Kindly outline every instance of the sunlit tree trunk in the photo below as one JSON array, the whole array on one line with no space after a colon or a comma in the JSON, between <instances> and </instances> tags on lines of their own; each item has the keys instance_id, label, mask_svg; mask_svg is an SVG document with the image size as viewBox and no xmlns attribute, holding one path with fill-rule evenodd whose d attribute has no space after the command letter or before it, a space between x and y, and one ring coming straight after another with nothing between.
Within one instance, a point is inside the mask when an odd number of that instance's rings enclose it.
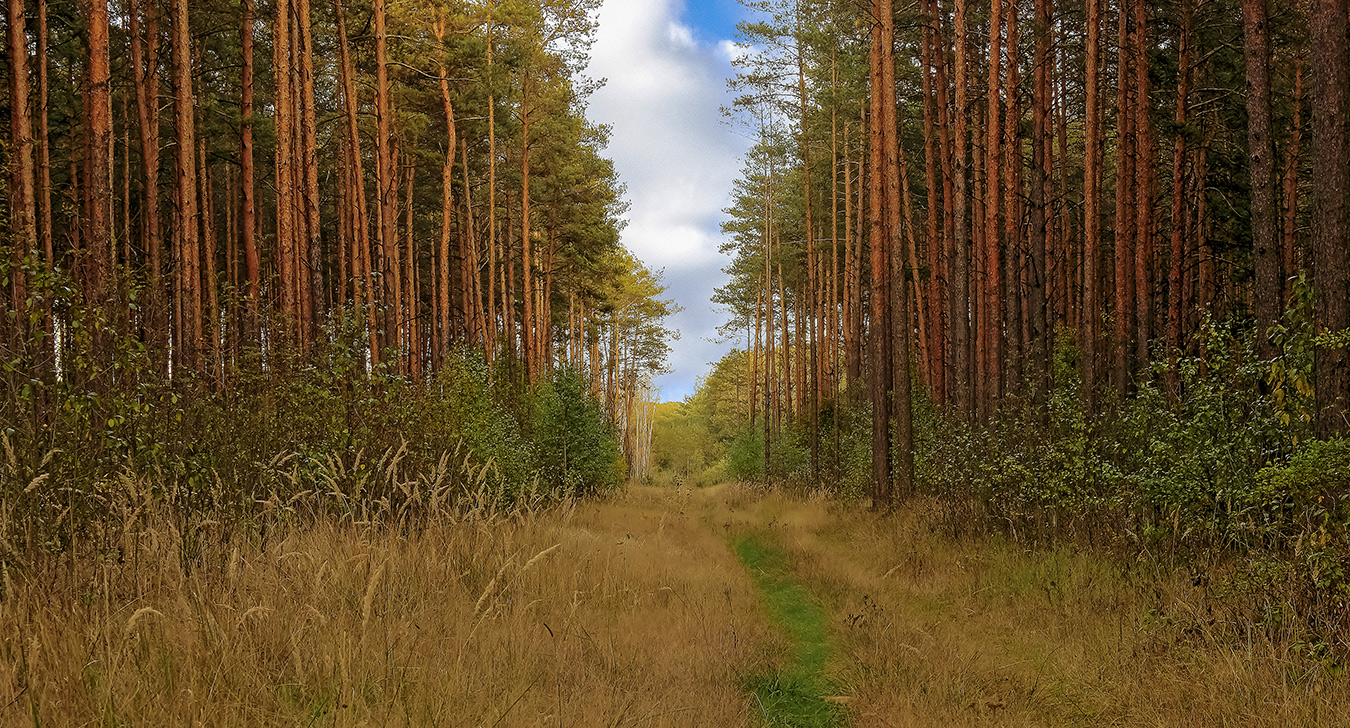
<instances>
[{"instance_id":1,"label":"sunlit tree trunk","mask_svg":"<svg viewBox=\"0 0 1350 728\"><path fill-rule=\"evenodd\" d=\"M261 287L260 257L256 237L256 211L254 141L254 127L256 120L254 113L254 0L242 0L243 18L241 28L241 154L240 163L241 203L240 232L247 271L246 306L246 338L250 344L261 345L259 314ZM345 37L341 45L344 54L346 53Z\"/></svg>"},{"instance_id":2,"label":"sunlit tree trunk","mask_svg":"<svg viewBox=\"0 0 1350 728\"><path fill-rule=\"evenodd\" d=\"M13 327L14 353L28 352L28 276L23 267L25 258L38 251L32 127L32 115L29 108L28 40L25 22L25 8L23 0L9 0L7 5L10 126L8 157L9 177L9 243L12 247L11 267L8 274ZM105 75L107 60L107 21L105 0L102 9L102 34L95 31L97 9L91 18L90 47L91 65L96 53L101 52ZM107 93L106 74L103 78L103 93ZM95 49L94 44L102 42L101 51ZM98 5L99 0L92 0L92 5ZM99 140L96 135L92 140L96 144Z\"/></svg>"},{"instance_id":3,"label":"sunlit tree trunk","mask_svg":"<svg viewBox=\"0 0 1350 728\"><path fill-rule=\"evenodd\" d=\"M283 349L295 343L294 336L297 314L295 261L296 221L294 199L298 185L295 173L294 154L293 85L291 41L292 37L291 0L278 0L273 36L275 92L274 101L274 123L277 138L275 151L276 207L275 249L281 319L278 323L277 345Z\"/></svg>"},{"instance_id":4,"label":"sunlit tree trunk","mask_svg":"<svg viewBox=\"0 0 1350 728\"><path fill-rule=\"evenodd\" d=\"M873 171L868 189L870 272L870 314L868 327L871 393L873 416L872 465L872 507L878 509L889 506L892 495L890 393L892 389L892 333L889 318L890 293L889 288L890 269L885 212L884 133L884 113L882 106L884 39L880 18L884 11L883 0L873 0L872 9L869 135L870 167Z\"/></svg>"},{"instance_id":5,"label":"sunlit tree trunk","mask_svg":"<svg viewBox=\"0 0 1350 728\"><path fill-rule=\"evenodd\" d=\"M993 0L989 25L989 49L984 182L985 186L982 250L983 271L977 331L979 356L975 386L978 400L977 409L981 418L987 418L1001 394L1001 327L999 323L1002 312L1000 292L1000 237L999 224L1000 201L999 188L1002 135L1000 99L1001 88L1002 6L1005 0Z\"/></svg>"},{"instance_id":6,"label":"sunlit tree trunk","mask_svg":"<svg viewBox=\"0 0 1350 728\"><path fill-rule=\"evenodd\" d=\"M438 296L436 308L437 320L436 329L445 342L451 334L450 273L451 240L454 204L452 199L453 171L458 144L453 106L451 102L445 60L444 36L446 29L445 12L441 9L436 29L440 54L438 58L439 83L446 119L447 138L446 143L446 158L443 166L442 181L442 226L437 270ZM433 353L438 365L444 344ZM465 308L463 315L468 318L470 312Z\"/></svg>"},{"instance_id":7,"label":"sunlit tree trunk","mask_svg":"<svg viewBox=\"0 0 1350 728\"><path fill-rule=\"evenodd\" d=\"M969 418L974 415L974 399L971 386L971 336L970 263L972 251L970 230L971 220L968 215L967 162L968 71L967 66L967 0L955 0L954 29L954 91L952 160L953 174L953 245L950 257L949 288L951 295L949 322L951 332L953 377L952 398L958 412Z\"/></svg>"},{"instance_id":8,"label":"sunlit tree trunk","mask_svg":"<svg viewBox=\"0 0 1350 728\"><path fill-rule=\"evenodd\" d=\"M303 350L309 353L318 335L319 319L325 309L321 227L318 173L319 167L316 118L310 0L299 0L296 10L299 46L296 50L298 58L300 89L299 100L301 112L301 161L303 192L304 237L299 246L301 252L297 262L301 319L299 329Z\"/></svg>"},{"instance_id":9,"label":"sunlit tree trunk","mask_svg":"<svg viewBox=\"0 0 1350 728\"><path fill-rule=\"evenodd\" d=\"M396 235L397 187L392 147L391 114L389 95L386 18L385 0L374 0L373 6L376 64L376 91L375 98L377 131L376 140L376 158L377 200L376 204L378 257L387 275L381 276L380 295L376 298L385 309L384 324L384 343L397 345L397 331L398 299L392 285L396 268L391 270L390 261L394 260L394 250L397 246Z\"/></svg>"}]
</instances>

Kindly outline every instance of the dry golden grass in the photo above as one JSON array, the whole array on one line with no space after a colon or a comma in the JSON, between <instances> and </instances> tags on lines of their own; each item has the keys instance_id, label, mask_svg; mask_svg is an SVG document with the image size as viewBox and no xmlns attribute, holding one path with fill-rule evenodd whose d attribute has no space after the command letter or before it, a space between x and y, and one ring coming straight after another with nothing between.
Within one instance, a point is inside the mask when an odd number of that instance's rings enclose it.
<instances>
[{"instance_id":1,"label":"dry golden grass","mask_svg":"<svg viewBox=\"0 0 1350 728\"><path fill-rule=\"evenodd\" d=\"M0 725L164 725L735 726L761 723L760 708L746 692L747 679L780 668L793 650L782 633L767 626L752 582L728 546L732 538L751 532L789 554L795 576L831 614L830 701L843 705L853 726L1350 726L1350 685L1270 640L1238 631L1214 614L1187 578L1123 571L1100 557L1068 550L1032 552L997 542L954 542L933 534L932 503L916 503L885 519L820 497L794 498L727 485L696 491L631 486L622 496L529 513L475 516L409 534L333 518L269 534L264 546L211 525L201 539L184 538L169 525L145 532L123 563L59 560L40 573L0 573L6 597L0 604Z\"/></svg>"},{"instance_id":2,"label":"dry golden grass","mask_svg":"<svg viewBox=\"0 0 1350 728\"><path fill-rule=\"evenodd\" d=\"M636 488L614 502L585 502L550 512L462 522L405 538L379 529L324 522L270 538L266 547L212 543L188 566L180 558L181 538L154 530L142 540L138 564L81 565L14 581L0 609L0 718L6 724L252 725L670 726L743 724L749 707L738 683L766 641L752 586L721 537L706 528L684 494Z\"/></svg>"},{"instance_id":3,"label":"dry golden grass","mask_svg":"<svg viewBox=\"0 0 1350 728\"><path fill-rule=\"evenodd\" d=\"M933 533L935 503L919 501L884 519L859 510L772 496L759 505L783 546L794 556L801 578L819 593L833 611L837 647L831 671L850 701L850 724L859 726L1350 726L1350 679L1329 676L1322 665L1309 662L1264 636L1228 625L1185 574L1126 573L1099 555L1068 550L1032 551L996 541L954 543Z\"/></svg>"}]
</instances>

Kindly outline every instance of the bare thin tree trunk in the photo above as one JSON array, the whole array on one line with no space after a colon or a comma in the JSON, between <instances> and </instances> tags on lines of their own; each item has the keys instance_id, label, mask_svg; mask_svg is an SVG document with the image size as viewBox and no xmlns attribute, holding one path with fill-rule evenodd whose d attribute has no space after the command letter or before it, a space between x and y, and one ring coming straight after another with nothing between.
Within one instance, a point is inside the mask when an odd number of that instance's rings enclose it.
<instances>
[{"instance_id":1,"label":"bare thin tree trunk","mask_svg":"<svg viewBox=\"0 0 1350 728\"><path fill-rule=\"evenodd\" d=\"M1254 312L1256 320L1258 354L1264 359L1272 358L1276 352L1268 332L1279 319L1281 296L1280 253L1277 228L1275 150L1273 135L1270 67L1271 51L1267 0L1243 0L1244 49L1246 72L1246 101L1248 120L1248 151L1251 179L1251 213L1255 275L1254 282Z\"/></svg>"},{"instance_id":2,"label":"bare thin tree trunk","mask_svg":"<svg viewBox=\"0 0 1350 728\"><path fill-rule=\"evenodd\" d=\"M421 355L423 350L421 338L420 291L418 284L418 273L416 239L414 228L414 208L415 156L410 154L407 169L406 195L405 254L403 259L404 269L404 305L406 321L409 375L416 381L421 376Z\"/></svg>"},{"instance_id":3,"label":"bare thin tree trunk","mask_svg":"<svg viewBox=\"0 0 1350 728\"><path fill-rule=\"evenodd\" d=\"M1168 278L1168 325L1167 329L1168 361L1165 384L1169 398L1175 400L1180 394L1178 369L1183 327L1183 271L1186 263L1185 166L1187 151L1186 137L1183 130L1187 122L1189 99L1192 8L1190 0L1183 0L1179 40L1179 74L1174 119L1178 130L1173 147L1173 183L1169 271Z\"/></svg>"},{"instance_id":4,"label":"bare thin tree trunk","mask_svg":"<svg viewBox=\"0 0 1350 728\"><path fill-rule=\"evenodd\" d=\"M1153 170L1156 159L1153 148L1147 48L1148 44L1147 4L1143 0L1134 0L1134 41L1132 49L1135 78L1133 89L1134 166L1133 207L1135 213L1133 250L1134 254L1135 362L1145 376L1150 358L1149 344L1152 338L1152 321L1151 262L1153 246L1152 236L1154 223Z\"/></svg>"},{"instance_id":5,"label":"bare thin tree trunk","mask_svg":"<svg viewBox=\"0 0 1350 728\"><path fill-rule=\"evenodd\" d=\"M938 40L941 20L936 0L925 0L926 25L924 29L921 57L923 90L925 98L923 112L925 189L926 193L925 249L928 272L928 310L917 309L918 316L927 316L927 328L929 333L928 354L929 387L934 403L942 407L946 402L945 318L942 304L946 299L944 261L945 237L941 218L944 210L940 206L939 172L944 172L944 183L950 166L939 161L946 149L939 149L937 128L940 102L934 89L935 57L946 52ZM950 201L942 195L942 203L945 207Z\"/></svg>"},{"instance_id":6,"label":"bare thin tree trunk","mask_svg":"<svg viewBox=\"0 0 1350 728\"><path fill-rule=\"evenodd\" d=\"M301 323L299 328L303 350L308 354L318 336L319 318L325 309L322 263L322 242L319 203L318 158L310 0L297 0L298 39L300 44L297 49L300 86L299 100L301 111L301 165L303 172L303 197L304 229L306 234L300 246L303 252L298 259L300 294Z\"/></svg>"},{"instance_id":7,"label":"bare thin tree trunk","mask_svg":"<svg viewBox=\"0 0 1350 728\"><path fill-rule=\"evenodd\" d=\"M55 260L52 204L51 157L51 144L49 128L48 24L47 15L47 0L37 0L38 37L37 43L38 99L38 137L39 149L37 191L37 199L40 204L40 237L45 271L49 276L54 272ZM50 381L56 374L56 330L51 297L45 297L45 337L43 354L46 359L45 375ZM139 75L140 64L136 62L132 75ZM133 42L139 43L133 24Z\"/></svg>"},{"instance_id":8,"label":"bare thin tree trunk","mask_svg":"<svg viewBox=\"0 0 1350 728\"><path fill-rule=\"evenodd\" d=\"M442 8L437 25L437 36L440 53L438 57L439 82L446 119L447 136L446 155L442 177L442 226L437 275L439 296L437 303L437 329L446 341L451 334L450 299L450 246L454 206L452 197L453 171L458 144L457 139L454 111L451 101L444 58L444 36L446 29L445 13ZM435 354L438 362L442 353L439 349ZM463 312L466 317L470 314L467 309Z\"/></svg>"},{"instance_id":9,"label":"bare thin tree trunk","mask_svg":"<svg viewBox=\"0 0 1350 728\"><path fill-rule=\"evenodd\" d=\"M523 72L521 82L521 208L521 224L522 316L522 343L526 380L533 384L540 374L537 347L538 340L537 333L538 323L534 303L535 296L533 236L531 228L530 107L531 80L528 74Z\"/></svg>"},{"instance_id":10,"label":"bare thin tree trunk","mask_svg":"<svg viewBox=\"0 0 1350 728\"><path fill-rule=\"evenodd\" d=\"M373 269L363 165L357 119L358 100L355 87L353 66L350 54L345 21L345 12L341 0L334 0L343 90L343 109L346 125L348 162L352 172L349 199L355 249L352 257L354 269L360 269L356 276L362 297L361 302L365 311L370 361L372 366L379 366L381 359L377 313L378 298Z\"/></svg>"},{"instance_id":11,"label":"bare thin tree trunk","mask_svg":"<svg viewBox=\"0 0 1350 728\"><path fill-rule=\"evenodd\" d=\"M377 123L376 156L378 194L376 203L378 256L386 272L392 274L389 263L393 258L393 249L396 245L397 184L391 147L391 115L389 95L386 20L385 0L374 0L373 7L377 80L375 99ZM381 276L380 301L386 310L385 323L385 344L389 343L390 336L397 345L397 323L398 300L391 288L392 275Z\"/></svg>"},{"instance_id":12,"label":"bare thin tree trunk","mask_svg":"<svg viewBox=\"0 0 1350 728\"><path fill-rule=\"evenodd\" d=\"M1117 113L1115 239L1115 292L1112 385L1118 397L1123 399L1127 389L1133 352L1134 314L1134 265L1133 244L1135 160L1134 155L1134 127L1132 93L1133 78L1131 71L1133 28L1128 6L1122 5L1118 14Z\"/></svg>"},{"instance_id":13,"label":"bare thin tree trunk","mask_svg":"<svg viewBox=\"0 0 1350 728\"><path fill-rule=\"evenodd\" d=\"M1048 276L1047 251L1054 248L1053 216L1049 196L1052 173L1052 135L1050 130L1051 86L1051 0L1035 0L1033 96L1032 104L1033 128L1031 177L1029 279L1030 332L1028 337L1034 346L1029 353L1028 374L1039 396L1044 396L1051 388L1050 354L1053 335L1053 306L1047 304L1047 292L1053 290Z\"/></svg>"},{"instance_id":14,"label":"bare thin tree trunk","mask_svg":"<svg viewBox=\"0 0 1350 728\"><path fill-rule=\"evenodd\" d=\"M1300 268L1297 224L1298 220L1299 178L1303 120L1302 111L1304 93L1303 82L1303 60L1301 56L1295 62L1295 84L1292 102L1293 112L1288 142L1286 146L1283 185L1284 204L1281 249L1285 278L1284 299L1286 303L1292 295L1292 279Z\"/></svg>"},{"instance_id":15,"label":"bare thin tree trunk","mask_svg":"<svg viewBox=\"0 0 1350 728\"><path fill-rule=\"evenodd\" d=\"M222 381L223 367L222 336L219 328L220 321L217 272L216 268L217 252L216 222L214 211L214 189L206 152L206 144L204 140L199 144L199 155L202 232L204 247L202 266L202 279L197 282L205 287L204 333L211 337L209 372L219 385ZM203 344L204 353L207 347Z\"/></svg>"},{"instance_id":16,"label":"bare thin tree trunk","mask_svg":"<svg viewBox=\"0 0 1350 728\"><path fill-rule=\"evenodd\" d=\"M256 236L255 164L253 139L254 115L254 0L242 0L243 16L241 31L242 64L241 69L241 162L240 171L241 193L241 209L240 232L247 271L246 308L246 341L261 346L259 314L259 301L261 294L260 259ZM342 48L345 54L345 41Z\"/></svg>"}]
</instances>

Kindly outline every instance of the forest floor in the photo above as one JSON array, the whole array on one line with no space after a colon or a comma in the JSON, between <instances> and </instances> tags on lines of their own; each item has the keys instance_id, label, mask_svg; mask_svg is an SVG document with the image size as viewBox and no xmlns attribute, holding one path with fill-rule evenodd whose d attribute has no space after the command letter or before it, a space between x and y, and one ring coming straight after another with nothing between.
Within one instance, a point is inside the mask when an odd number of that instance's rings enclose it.
<instances>
[{"instance_id":1,"label":"forest floor","mask_svg":"<svg viewBox=\"0 0 1350 728\"><path fill-rule=\"evenodd\" d=\"M613 498L400 534L350 522L301 524L258 545L199 542L189 561L180 536L168 531L139 549L134 564L64 565L41 578L16 577L0 605L0 725L60 725L830 726L1227 726L1350 725L1350 682L1249 630L1240 637L1204 606L1188 577L1153 574L1075 549L1032 550L990 539L954 540L934 532L932 504L916 503L883 518L851 505L724 485L701 490L633 486Z\"/></svg>"}]
</instances>

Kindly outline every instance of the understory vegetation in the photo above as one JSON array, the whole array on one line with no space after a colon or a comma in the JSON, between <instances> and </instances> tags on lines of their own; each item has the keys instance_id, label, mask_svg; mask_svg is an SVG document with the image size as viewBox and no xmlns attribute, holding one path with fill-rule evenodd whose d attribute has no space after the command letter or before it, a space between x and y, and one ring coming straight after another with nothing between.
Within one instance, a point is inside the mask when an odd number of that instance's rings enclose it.
<instances>
[{"instance_id":1,"label":"understory vegetation","mask_svg":"<svg viewBox=\"0 0 1350 728\"><path fill-rule=\"evenodd\" d=\"M1153 380L1142 379L1131 396L1092 416L1085 416L1078 391L1078 355L1072 332L1061 332L1056 351L1056 387L1007 404L986 422L966 422L920 400L915 412L915 489L909 496L942 503L936 523L955 537L1002 538L1037 549L1082 547L1110 555L1119 563L1161 574L1182 573L1228 616L1227 629L1265 635L1332 671L1342 671L1350 640L1350 441L1313 437L1310 388L1312 337L1291 313L1284 355L1263 361L1253 349L1251 332L1240 321L1212 322L1196 345L1197 355L1180 360L1180 395L1170 399ZM745 386L746 356L737 350L723 359L692 396L658 421L654 436L658 478L688 477L690 485L703 485L722 473L739 480L805 489L823 486L840 498L865 501L872 473L870 407L844 391L838 399L846 405L821 413L818 463L813 475L808 423L785 417L768 428L768 456L763 415L749 422Z\"/></svg>"},{"instance_id":2,"label":"understory vegetation","mask_svg":"<svg viewBox=\"0 0 1350 728\"><path fill-rule=\"evenodd\" d=\"M463 350L447 356L440 371L423 383L396 376L364 376L360 355L336 345L312 363L268 376L243 374L228 390L193 385L191 378L170 382L147 377L136 387L99 391L64 381L49 389L11 390L3 404L0 471L0 563L9 575L32 572L33 578L62 562L125 563L145 539L170 524L193 540L263 537L281 524L331 518L407 530L422 528L450 514L508 511L610 492L625 478L626 467L613 425L584 381L565 367L532 389L512 383L504 359L494 372L475 351Z\"/></svg>"}]
</instances>

